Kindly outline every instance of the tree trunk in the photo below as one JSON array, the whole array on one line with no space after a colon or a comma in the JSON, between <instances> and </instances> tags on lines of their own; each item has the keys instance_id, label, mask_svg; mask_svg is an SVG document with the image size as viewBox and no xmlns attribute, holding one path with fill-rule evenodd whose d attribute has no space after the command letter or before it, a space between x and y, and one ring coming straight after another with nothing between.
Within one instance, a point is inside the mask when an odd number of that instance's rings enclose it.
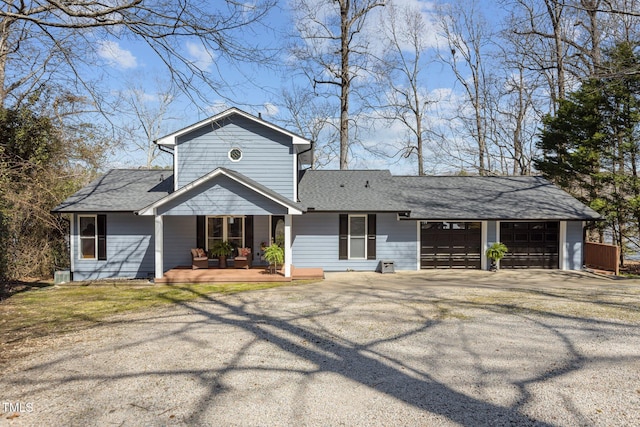
<instances>
[{"instance_id":1,"label":"tree trunk","mask_svg":"<svg viewBox=\"0 0 640 427\"><path fill-rule=\"evenodd\" d=\"M7 93L6 92L6 67L8 59L9 49L9 43L11 24L15 21L9 18L5 18L0 21L0 107L5 107L6 97Z\"/></svg>"},{"instance_id":2,"label":"tree trunk","mask_svg":"<svg viewBox=\"0 0 640 427\"><path fill-rule=\"evenodd\" d=\"M349 130L349 99L350 89L349 66L349 18L350 0L340 0L341 27L341 74L340 79L341 85L340 108L340 170L348 169Z\"/></svg>"},{"instance_id":3,"label":"tree trunk","mask_svg":"<svg viewBox=\"0 0 640 427\"><path fill-rule=\"evenodd\" d=\"M600 0L581 0L581 4L588 16L589 20L589 26L588 30L591 41L590 51L591 61L591 75L596 76L600 75L602 71L602 64L600 44L600 40L601 36L599 27L598 26L598 20L597 15L600 4Z\"/></svg>"},{"instance_id":4,"label":"tree trunk","mask_svg":"<svg viewBox=\"0 0 640 427\"><path fill-rule=\"evenodd\" d=\"M553 100L554 109L558 101L565 98L565 80L564 57L563 49L564 45L562 30L562 21L563 5L557 0L545 0L548 14L552 24L554 39L554 53L553 51L556 71L556 87L557 93Z\"/></svg>"},{"instance_id":5,"label":"tree trunk","mask_svg":"<svg viewBox=\"0 0 640 427\"><path fill-rule=\"evenodd\" d=\"M423 149L423 145L422 126L420 118L421 117L419 111L416 114L416 121L417 141L416 139L417 147L418 174L420 176L425 175L424 168Z\"/></svg>"}]
</instances>

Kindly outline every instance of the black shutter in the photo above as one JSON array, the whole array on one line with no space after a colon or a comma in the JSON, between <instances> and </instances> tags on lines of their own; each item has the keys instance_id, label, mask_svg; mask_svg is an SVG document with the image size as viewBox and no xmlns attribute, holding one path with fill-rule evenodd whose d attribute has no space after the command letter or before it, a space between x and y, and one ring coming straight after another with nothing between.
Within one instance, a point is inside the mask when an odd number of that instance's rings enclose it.
<instances>
[{"instance_id":1,"label":"black shutter","mask_svg":"<svg viewBox=\"0 0 640 427\"><path fill-rule=\"evenodd\" d=\"M339 217L339 259L348 259L348 214L340 214Z\"/></svg>"},{"instance_id":2,"label":"black shutter","mask_svg":"<svg viewBox=\"0 0 640 427\"><path fill-rule=\"evenodd\" d=\"M253 255L253 242L254 238L253 221L253 216L251 215L247 215L249 216L246 216L244 221L245 221L244 225L245 229L245 247L251 248L251 252Z\"/></svg>"},{"instance_id":3,"label":"black shutter","mask_svg":"<svg viewBox=\"0 0 640 427\"><path fill-rule=\"evenodd\" d=\"M196 247L199 248L206 249L205 238L206 229L205 225L206 217L204 216L197 216L196 221L196 232L197 236L196 241Z\"/></svg>"},{"instance_id":4,"label":"black shutter","mask_svg":"<svg viewBox=\"0 0 640 427\"><path fill-rule=\"evenodd\" d=\"M376 259L376 214L369 214L367 220L367 259L372 260Z\"/></svg>"},{"instance_id":5,"label":"black shutter","mask_svg":"<svg viewBox=\"0 0 640 427\"><path fill-rule=\"evenodd\" d=\"M98 260L107 260L107 226L106 215L102 214L103 215L97 215L97 222L98 244Z\"/></svg>"}]
</instances>

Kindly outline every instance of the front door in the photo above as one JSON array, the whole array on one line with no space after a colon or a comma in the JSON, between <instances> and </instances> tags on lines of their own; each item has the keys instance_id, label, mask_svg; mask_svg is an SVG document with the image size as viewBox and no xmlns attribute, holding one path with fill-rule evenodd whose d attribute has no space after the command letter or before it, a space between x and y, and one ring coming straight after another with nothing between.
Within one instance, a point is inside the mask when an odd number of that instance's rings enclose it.
<instances>
[{"instance_id":1,"label":"front door","mask_svg":"<svg viewBox=\"0 0 640 427\"><path fill-rule=\"evenodd\" d=\"M284 249L284 235L285 223L284 216L271 216L271 243L275 243Z\"/></svg>"}]
</instances>

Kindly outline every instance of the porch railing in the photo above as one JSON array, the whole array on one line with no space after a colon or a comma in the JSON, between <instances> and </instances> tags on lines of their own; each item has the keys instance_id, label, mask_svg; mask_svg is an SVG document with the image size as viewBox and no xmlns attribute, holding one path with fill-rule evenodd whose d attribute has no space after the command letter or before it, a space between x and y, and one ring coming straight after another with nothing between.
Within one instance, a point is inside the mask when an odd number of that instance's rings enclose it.
<instances>
[{"instance_id":1,"label":"porch railing","mask_svg":"<svg viewBox=\"0 0 640 427\"><path fill-rule=\"evenodd\" d=\"M619 246L598 243L586 242L584 247L585 255L585 265L588 267L614 272L615 275L619 275L619 262L620 250Z\"/></svg>"}]
</instances>

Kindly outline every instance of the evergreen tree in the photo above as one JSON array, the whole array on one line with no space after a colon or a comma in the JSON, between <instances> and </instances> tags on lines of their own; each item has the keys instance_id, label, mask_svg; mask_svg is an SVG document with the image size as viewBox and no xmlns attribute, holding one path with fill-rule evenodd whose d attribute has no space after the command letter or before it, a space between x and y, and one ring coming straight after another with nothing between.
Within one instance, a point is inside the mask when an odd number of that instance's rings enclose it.
<instances>
[{"instance_id":1,"label":"evergreen tree","mask_svg":"<svg viewBox=\"0 0 640 427\"><path fill-rule=\"evenodd\" d=\"M638 245L640 225L640 184L637 161L640 153L639 139L640 123L640 56L634 52L634 46L625 42L608 51L603 67L606 71L601 78L586 80L578 90L568 95L566 100L560 100L555 116L547 116L543 122L543 128L538 145L544 156L535 162L536 168L546 176L603 215L605 221L598 225L601 231L605 228L612 229L616 244L624 247L630 243Z\"/></svg>"}]
</instances>

